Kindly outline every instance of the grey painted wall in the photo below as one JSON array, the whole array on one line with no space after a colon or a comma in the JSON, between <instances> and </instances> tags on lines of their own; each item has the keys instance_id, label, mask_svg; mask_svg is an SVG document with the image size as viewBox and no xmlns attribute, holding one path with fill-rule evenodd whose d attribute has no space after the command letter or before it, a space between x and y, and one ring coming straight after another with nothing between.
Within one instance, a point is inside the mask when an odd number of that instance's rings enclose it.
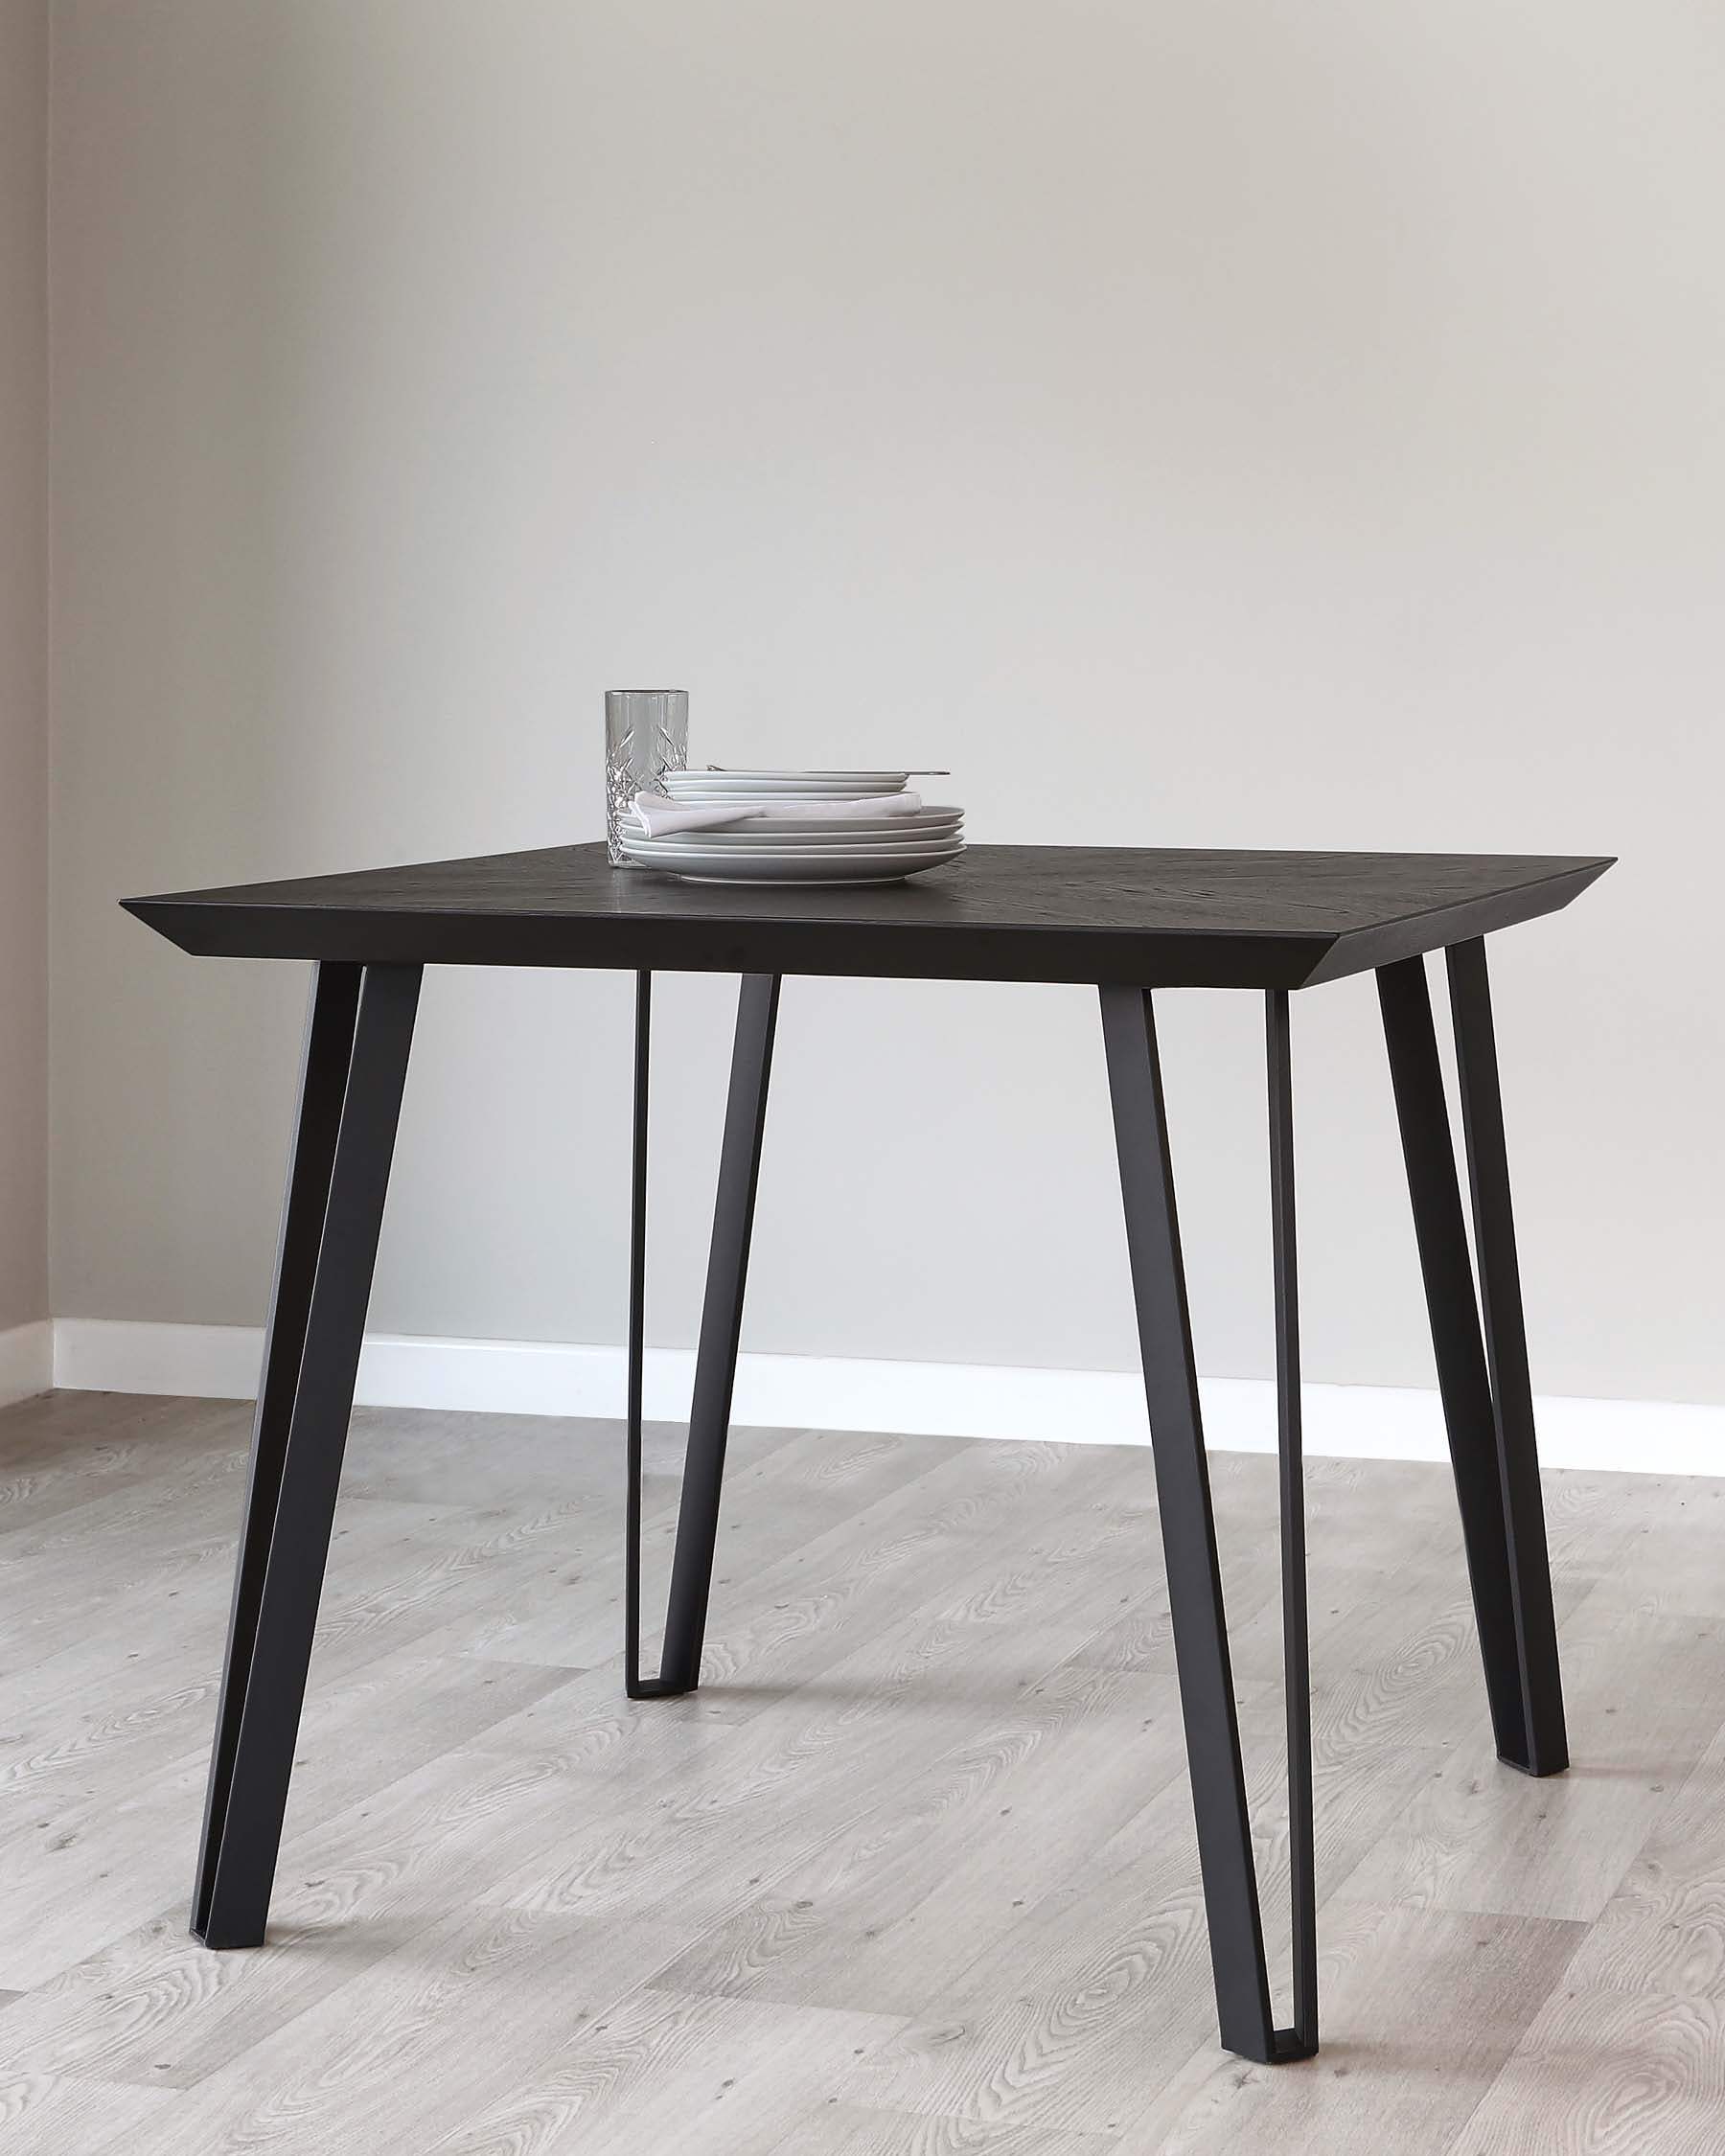
<instances>
[{"instance_id":1,"label":"grey painted wall","mask_svg":"<svg viewBox=\"0 0 1725 2156\"><path fill-rule=\"evenodd\" d=\"M46 496L46 149L48 36L46 0L0 0L0 1333L47 1315L47 1191Z\"/></svg>"},{"instance_id":2,"label":"grey painted wall","mask_svg":"<svg viewBox=\"0 0 1725 2156\"><path fill-rule=\"evenodd\" d=\"M257 1321L264 1296L304 983L288 970L184 960L115 910L125 892L587 837L599 831L599 693L644 677L688 684L699 753L734 761L950 762L978 838L1622 852L1625 863L1569 915L1508 938L1497 973L1537 1377L1552 1391L1725 1400L1714 1253L1724 1183L1714 881L1721 772L1718 556L1725 485L1725 149L1715 104L1725 24L1698 0L1421 6L877 1L867 8L531 0L64 0L57 11L53 157L55 1252L57 1312L160 1320ZM787 994L748 1335L759 1349L1110 1367L1134 1359L1095 1013L1081 992L813 983ZM374 1316L398 1331L605 1341L622 1331L629 990L621 978L449 975L429 982ZM1311 1376L1417 1385L1430 1370L1370 987L1352 983L1297 1007ZM1177 997L1164 1028L1201 1359L1215 1373L1268 1369L1261 1039L1248 1000ZM691 979L662 996L654 1336L691 1337L721 1098L728 988Z\"/></svg>"}]
</instances>

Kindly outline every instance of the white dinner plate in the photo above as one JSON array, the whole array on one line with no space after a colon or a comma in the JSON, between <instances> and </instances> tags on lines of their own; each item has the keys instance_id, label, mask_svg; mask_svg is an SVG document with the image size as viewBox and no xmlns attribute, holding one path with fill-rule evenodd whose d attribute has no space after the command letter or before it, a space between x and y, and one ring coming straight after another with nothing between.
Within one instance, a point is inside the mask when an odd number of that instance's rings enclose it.
<instances>
[{"instance_id":1,"label":"white dinner plate","mask_svg":"<svg viewBox=\"0 0 1725 2156\"><path fill-rule=\"evenodd\" d=\"M694 852L722 854L743 858L786 855L821 855L937 850L966 842L961 830L915 835L879 835L869 837L826 841L811 836L771 841L730 837L724 835L710 839L705 834L676 835L653 840L625 831L619 835L622 845L678 855Z\"/></svg>"},{"instance_id":2,"label":"white dinner plate","mask_svg":"<svg viewBox=\"0 0 1725 2156\"><path fill-rule=\"evenodd\" d=\"M906 790L905 774L860 775L840 774L817 774L753 777L713 773L666 771L663 782L670 788L684 790L692 788L758 792L791 789L802 791L840 790L850 791L891 793Z\"/></svg>"},{"instance_id":3,"label":"white dinner plate","mask_svg":"<svg viewBox=\"0 0 1725 2156\"><path fill-rule=\"evenodd\" d=\"M752 787L792 785L803 787L833 785L873 787L882 791L894 791L904 786L909 774L902 772L809 771L805 772L738 772L684 769L666 771L666 779L680 784L717 785Z\"/></svg>"},{"instance_id":4,"label":"white dinner plate","mask_svg":"<svg viewBox=\"0 0 1725 2156\"><path fill-rule=\"evenodd\" d=\"M738 841L753 846L818 840L840 843L885 839L922 839L950 837L961 830L962 815L955 813L925 817L818 819L773 818L770 823L756 819L657 834L657 839L698 844L715 841ZM619 821L622 835L644 839L650 836L639 819L628 814Z\"/></svg>"},{"instance_id":5,"label":"white dinner plate","mask_svg":"<svg viewBox=\"0 0 1725 2156\"><path fill-rule=\"evenodd\" d=\"M930 869L943 860L955 860L964 849L960 844L938 847L895 847L890 854L639 854L630 847L630 860L640 869L671 869L675 875L791 875L806 870L813 875L845 875L849 869Z\"/></svg>"},{"instance_id":6,"label":"white dinner plate","mask_svg":"<svg viewBox=\"0 0 1725 2156\"><path fill-rule=\"evenodd\" d=\"M829 778L816 770L807 778L732 778L724 771L666 771L663 782L670 787L723 787L732 793L770 793L780 787L795 787L800 793L819 793L824 787L845 787L855 793L904 793L905 780L889 771L884 778L851 778L838 770Z\"/></svg>"},{"instance_id":7,"label":"white dinner plate","mask_svg":"<svg viewBox=\"0 0 1725 2156\"><path fill-rule=\"evenodd\" d=\"M680 805L715 805L735 804L757 805L822 801L858 801L897 798L904 789L851 788L733 788L666 787L666 796Z\"/></svg>"},{"instance_id":8,"label":"white dinner plate","mask_svg":"<svg viewBox=\"0 0 1725 2156\"><path fill-rule=\"evenodd\" d=\"M778 887L817 886L829 888L887 884L903 882L945 863L934 862L918 865L850 871L840 874L782 874L722 875L680 870L662 870L674 879L706 884L741 887Z\"/></svg>"},{"instance_id":9,"label":"white dinner plate","mask_svg":"<svg viewBox=\"0 0 1725 2156\"><path fill-rule=\"evenodd\" d=\"M755 883L860 881L889 880L945 864L962 855L963 846L805 856L708 854L680 850L668 854L645 851L632 844L625 851L638 866L703 881Z\"/></svg>"},{"instance_id":10,"label":"white dinner plate","mask_svg":"<svg viewBox=\"0 0 1725 2156\"><path fill-rule=\"evenodd\" d=\"M686 783L708 782L730 784L822 784L826 783L865 784L885 791L902 789L910 774L907 770L887 771L830 770L781 768L755 769L706 768L692 768L680 772L668 773L666 777Z\"/></svg>"},{"instance_id":11,"label":"white dinner plate","mask_svg":"<svg viewBox=\"0 0 1725 2156\"><path fill-rule=\"evenodd\" d=\"M680 880L715 884L752 885L835 885L899 882L959 859L961 849L927 859L879 858L851 860L801 861L754 860L733 865L725 859L681 856L675 863L641 860L639 867Z\"/></svg>"},{"instance_id":12,"label":"white dinner plate","mask_svg":"<svg viewBox=\"0 0 1725 2156\"><path fill-rule=\"evenodd\" d=\"M797 854L843 851L886 852L946 846L964 842L961 829L917 834L886 834L841 837L819 834L800 834L772 837L756 837L729 832L672 834L656 838L625 832L620 835L624 844L677 851L699 851Z\"/></svg>"}]
</instances>

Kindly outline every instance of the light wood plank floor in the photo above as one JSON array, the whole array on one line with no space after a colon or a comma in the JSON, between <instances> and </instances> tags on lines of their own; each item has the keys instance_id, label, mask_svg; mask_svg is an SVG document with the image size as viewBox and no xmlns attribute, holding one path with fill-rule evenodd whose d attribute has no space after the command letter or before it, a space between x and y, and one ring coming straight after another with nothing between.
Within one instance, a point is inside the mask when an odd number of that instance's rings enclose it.
<instances>
[{"instance_id":1,"label":"light wood plank floor","mask_svg":"<svg viewBox=\"0 0 1725 2156\"><path fill-rule=\"evenodd\" d=\"M621 1436L614 1425L375 1411L356 1416L267 1947L215 1957L186 1938L185 1917L242 1481L247 1411L232 1405L60 1394L0 1413L0 2145L5 2156L211 2156L280 2148L300 2156L1135 2156L1309 2151L1328 2156L1660 2156L1725 2150L1725 1483L1556 1474L1547 1483L1576 1768L1536 1784L1493 1760L1447 1470L1321 1461L1310 1472L1324 2052L1314 2064L1270 2072L1218 2053L1147 1451L743 1431L735 1440L703 1692L632 1708L619 1683ZM1271 1937L1286 1954L1274 1465L1220 1455L1213 1466ZM675 1512L677 1440L649 1435L649 1558L662 1579Z\"/></svg>"}]
</instances>

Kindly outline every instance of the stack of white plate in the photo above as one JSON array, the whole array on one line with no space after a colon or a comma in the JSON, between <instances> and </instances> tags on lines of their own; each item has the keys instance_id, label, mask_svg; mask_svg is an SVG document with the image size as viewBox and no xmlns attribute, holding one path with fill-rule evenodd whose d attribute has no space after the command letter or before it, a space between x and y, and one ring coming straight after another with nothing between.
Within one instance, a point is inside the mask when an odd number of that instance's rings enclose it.
<instances>
[{"instance_id":1,"label":"stack of white plate","mask_svg":"<svg viewBox=\"0 0 1725 2156\"><path fill-rule=\"evenodd\" d=\"M899 881L954 860L963 850L961 809L932 806L838 817L810 814L817 805L867 801L903 793L910 774L905 771L705 770L668 773L663 791L681 808L732 808L757 812L731 823L649 837L638 815L630 810L619 822L619 841L631 861L693 881L750 884L875 883Z\"/></svg>"}]
</instances>

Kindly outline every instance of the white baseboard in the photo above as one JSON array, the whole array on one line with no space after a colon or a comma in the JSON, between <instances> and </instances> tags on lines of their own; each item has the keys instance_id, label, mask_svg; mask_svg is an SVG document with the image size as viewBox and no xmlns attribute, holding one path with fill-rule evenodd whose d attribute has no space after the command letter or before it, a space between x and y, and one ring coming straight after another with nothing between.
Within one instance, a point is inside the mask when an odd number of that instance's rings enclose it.
<instances>
[{"instance_id":1,"label":"white baseboard","mask_svg":"<svg viewBox=\"0 0 1725 2156\"><path fill-rule=\"evenodd\" d=\"M734 1411L738 1422L768 1426L1136 1444L1148 1442L1143 1392L1137 1373L743 1354L739 1364ZM621 1347L377 1335L365 1342L356 1394L362 1404L538 1414L620 1416L624 1410L624 1355ZM255 1392L263 1339L256 1329L61 1319L53 1327L53 1383L66 1388L248 1398ZM1725 1407L1552 1397L1538 1402L1541 1458L1548 1466L1725 1476ZM1438 1460L1448 1456L1436 1391L1309 1384L1303 1393L1307 1450L1328 1456ZM1215 1378L1201 1381L1208 1441L1215 1449L1264 1452L1276 1448L1275 1393L1269 1381ZM686 1413L694 1363L692 1351L655 1349L645 1357L645 1405L649 1417L671 1419Z\"/></svg>"},{"instance_id":2,"label":"white baseboard","mask_svg":"<svg viewBox=\"0 0 1725 2156\"><path fill-rule=\"evenodd\" d=\"M11 1405L49 1389L53 1384L53 1330L45 1319L0 1331L0 1407Z\"/></svg>"}]
</instances>

